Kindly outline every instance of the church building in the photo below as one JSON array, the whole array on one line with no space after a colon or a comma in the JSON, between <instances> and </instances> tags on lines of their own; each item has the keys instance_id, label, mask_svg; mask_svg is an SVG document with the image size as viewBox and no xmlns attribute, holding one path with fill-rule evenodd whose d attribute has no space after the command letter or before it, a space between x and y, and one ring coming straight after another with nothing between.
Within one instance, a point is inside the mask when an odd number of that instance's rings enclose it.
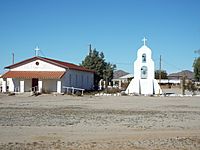
<instances>
[{"instance_id":1,"label":"church building","mask_svg":"<svg viewBox=\"0 0 200 150\"><path fill-rule=\"evenodd\" d=\"M137 58L135 62L134 63L134 79L132 79L125 92L128 94L132 94L147 95L162 94L162 91L155 77L154 61L152 59L152 52L150 48L146 46L146 40L144 37L143 42L144 40L144 45L138 50L137 54Z\"/></svg>"},{"instance_id":2,"label":"church building","mask_svg":"<svg viewBox=\"0 0 200 150\"><path fill-rule=\"evenodd\" d=\"M38 56L34 56L36 57L33 57L6 67L4 68L10 70L1 76L2 80L3 78L2 87L2 92L20 92L20 93L33 91L46 92L50 93L52 92L61 93L65 92L66 89L62 88L65 87L70 87L79 88L87 90L91 90L93 89L94 79L94 71L85 68L74 64L53 59Z\"/></svg>"}]
</instances>

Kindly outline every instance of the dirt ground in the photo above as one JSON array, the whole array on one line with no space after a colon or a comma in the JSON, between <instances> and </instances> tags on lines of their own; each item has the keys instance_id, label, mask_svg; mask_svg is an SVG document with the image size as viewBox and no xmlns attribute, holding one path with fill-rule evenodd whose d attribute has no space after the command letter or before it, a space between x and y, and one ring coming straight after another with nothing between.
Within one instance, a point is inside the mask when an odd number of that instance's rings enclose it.
<instances>
[{"instance_id":1,"label":"dirt ground","mask_svg":"<svg viewBox=\"0 0 200 150\"><path fill-rule=\"evenodd\" d=\"M19 149L21 150L26 149L30 150L34 149L71 150L131 150L173 150L177 149L184 150L200 150L200 97L149 97L127 96L103 96L99 97L91 96L76 97L64 95L52 96L54 95L41 95L36 97L25 95L7 96L0 93L0 149Z\"/></svg>"}]
</instances>

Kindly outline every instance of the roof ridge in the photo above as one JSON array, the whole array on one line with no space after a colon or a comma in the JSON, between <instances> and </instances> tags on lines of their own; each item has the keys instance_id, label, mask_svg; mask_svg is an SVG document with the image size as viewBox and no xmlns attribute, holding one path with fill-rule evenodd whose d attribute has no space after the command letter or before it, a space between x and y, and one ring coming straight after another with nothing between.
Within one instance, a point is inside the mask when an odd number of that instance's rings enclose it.
<instances>
[{"instance_id":1,"label":"roof ridge","mask_svg":"<svg viewBox=\"0 0 200 150\"><path fill-rule=\"evenodd\" d=\"M5 69L9 69L25 64L31 61L33 61L37 59L42 60L55 65L59 66L64 68L77 70L81 71L92 72L94 73L95 71L88 69L82 66L77 65L72 63L62 61L50 58L43 57L37 56L30 58L19 62L9 66L5 67Z\"/></svg>"}]
</instances>

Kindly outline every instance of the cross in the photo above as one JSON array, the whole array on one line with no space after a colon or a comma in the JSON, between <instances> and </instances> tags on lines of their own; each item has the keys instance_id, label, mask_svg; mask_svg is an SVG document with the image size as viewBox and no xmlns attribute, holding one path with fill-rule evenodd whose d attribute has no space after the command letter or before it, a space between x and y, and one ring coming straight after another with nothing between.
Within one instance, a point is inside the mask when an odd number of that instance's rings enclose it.
<instances>
[{"instance_id":1,"label":"cross","mask_svg":"<svg viewBox=\"0 0 200 150\"><path fill-rule=\"evenodd\" d=\"M38 46L34 49L35 51L35 56L39 56L39 52L40 50Z\"/></svg>"},{"instance_id":2,"label":"cross","mask_svg":"<svg viewBox=\"0 0 200 150\"><path fill-rule=\"evenodd\" d=\"M147 38L146 40L145 36L142 41L144 42L144 45L146 45Z\"/></svg>"}]
</instances>

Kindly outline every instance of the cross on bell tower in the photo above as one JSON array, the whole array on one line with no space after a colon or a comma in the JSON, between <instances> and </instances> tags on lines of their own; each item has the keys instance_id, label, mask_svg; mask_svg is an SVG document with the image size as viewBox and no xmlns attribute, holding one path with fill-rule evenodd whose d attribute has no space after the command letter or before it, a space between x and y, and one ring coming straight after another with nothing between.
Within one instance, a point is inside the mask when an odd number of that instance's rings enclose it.
<instances>
[{"instance_id":1,"label":"cross on bell tower","mask_svg":"<svg viewBox=\"0 0 200 150\"><path fill-rule=\"evenodd\" d=\"M145 36L142 41L143 41L144 45L146 45L147 38L146 40Z\"/></svg>"}]
</instances>

